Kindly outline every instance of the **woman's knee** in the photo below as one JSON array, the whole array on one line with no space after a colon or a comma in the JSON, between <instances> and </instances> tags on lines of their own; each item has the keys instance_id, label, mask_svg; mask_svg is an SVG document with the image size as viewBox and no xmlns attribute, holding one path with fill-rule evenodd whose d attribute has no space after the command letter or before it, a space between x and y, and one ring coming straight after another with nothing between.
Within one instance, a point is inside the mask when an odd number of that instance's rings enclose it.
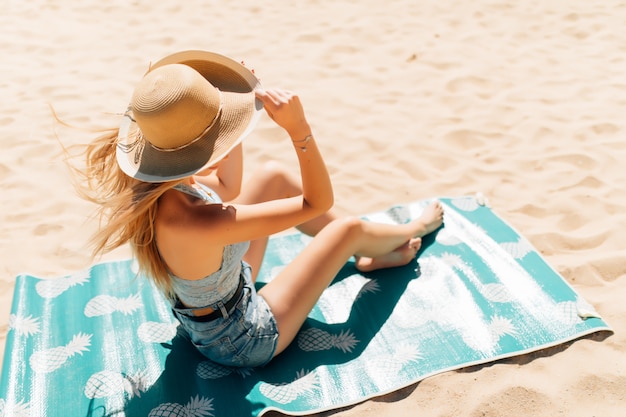
<instances>
[{"instance_id":1,"label":"woman's knee","mask_svg":"<svg viewBox=\"0 0 626 417\"><path fill-rule=\"evenodd\" d=\"M250 178L246 183L242 192L236 202L247 204L252 204L277 199L296 196L301 193L301 188L293 178L293 174L289 170L287 166L280 162L271 160L264 163L256 169Z\"/></svg>"},{"instance_id":2,"label":"woman's knee","mask_svg":"<svg viewBox=\"0 0 626 417\"><path fill-rule=\"evenodd\" d=\"M281 198L294 196L301 192L301 188L298 184L298 181L287 165L274 160L271 160L263 163L261 167L256 171L253 178L257 182L264 188L266 193L271 193L270 198Z\"/></svg>"},{"instance_id":3,"label":"woman's knee","mask_svg":"<svg viewBox=\"0 0 626 417\"><path fill-rule=\"evenodd\" d=\"M354 216L345 216L334 220L327 226L336 231L342 240L354 240L358 239L362 236L363 230L363 220L358 217Z\"/></svg>"},{"instance_id":4,"label":"woman's knee","mask_svg":"<svg viewBox=\"0 0 626 417\"><path fill-rule=\"evenodd\" d=\"M290 173L287 166L279 161L273 160L268 161L264 162L256 174L267 181L284 181L288 178Z\"/></svg>"}]
</instances>

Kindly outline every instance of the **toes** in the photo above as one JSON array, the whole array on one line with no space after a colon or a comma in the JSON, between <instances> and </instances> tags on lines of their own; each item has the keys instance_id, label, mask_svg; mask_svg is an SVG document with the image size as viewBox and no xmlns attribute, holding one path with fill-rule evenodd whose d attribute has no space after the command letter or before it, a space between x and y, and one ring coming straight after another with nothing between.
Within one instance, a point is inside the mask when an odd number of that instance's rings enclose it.
<instances>
[{"instance_id":1,"label":"toes","mask_svg":"<svg viewBox=\"0 0 626 417\"><path fill-rule=\"evenodd\" d=\"M422 239L418 237L418 238L411 239L409 243L409 248L410 248L416 253L418 252L421 247L422 241Z\"/></svg>"}]
</instances>

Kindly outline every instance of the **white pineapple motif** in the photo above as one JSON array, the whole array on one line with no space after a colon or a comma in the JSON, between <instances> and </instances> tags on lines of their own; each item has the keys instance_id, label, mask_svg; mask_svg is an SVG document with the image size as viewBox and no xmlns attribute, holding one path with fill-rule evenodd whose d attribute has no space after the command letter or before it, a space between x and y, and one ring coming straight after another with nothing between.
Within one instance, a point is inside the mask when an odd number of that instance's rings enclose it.
<instances>
[{"instance_id":1,"label":"white pineapple motif","mask_svg":"<svg viewBox=\"0 0 626 417\"><path fill-rule=\"evenodd\" d=\"M72 287L83 284L89 281L90 275L90 270L85 270L76 273L69 276L60 278L43 280L37 283L35 287L38 294L44 298L55 298Z\"/></svg>"},{"instance_id":2,"label":"white pineapple motif","mask_svg":"<svg viewBox=\"0 0 626 417\"><path fill-rule=\"evenodd\" d=\"M177 403L164 403L152 409L147 417L202 417L213 416L212 412L214 408L212 404L213 400L198 396L194 397L191 397L189 402L184 406Z\"/></svg>"},{"instance_id":3,"label":"white pineapple motif","mask_svg":"<svg viewBox=\"0 0 626 417\"><path fill-rule=\"evenodd\" d=\"M369 292L377 292L379 284L374 280L369 279L357 273L343 279L326 288L319 300L317 305L324 316L327 324L345 323L348 319L351 313L354 301L359 297Z\"/></svg>"},{"instance_id":4,"label":"white pineapple motif","mask_svg":"<svg viewBox=\"0 0 626 417\"><path fill-rule=\"evenodd\" d=\"M30 403L28 403L21 401L17 403L11 403L7 402L3 399L0 399L0 417L30 417Z\"/></svg>"},{"instance_id":5,"label":"white pineapple motif","mask_svg":"<svg viewBox=\"0 0 626 417\"><path fill-rule=\"evenodd\" d=\"M23 317L11 314L9 318L9 330L14 330L17 334L22 335L28 337L35 334L40 333L40 327L39 318L33 318L31 314L27 317Z\"/></svg>"},{"instance_id":6,"label":"white pineapple motif","mask_svg":"<svg viewBox=\"0 0 626 417\"><path fill-rule=\"evenodd\" d=\"M387 210L386 213L395 223L400 224L408 223L411 219L411 211L409 207L405 206L395 206Z\"/></svg>"},{"instance_id":7,"label":"white pineapple motif","mask_svg":"<svg viewBox=\"0 0 626 417\"><path fill-rule=\"evenodd\" d=\"M465 262L462 259L459 255L455 254L447 253L448 252L441 254L441 260L452 268L455 268L461 270L465 268L466 266Z\"/></svg>"},{"instance_id":8,"label":"white pineapple motif","mask_svg":"<svg viewBox=\"0 0 626 417\"><path fill-rule=\"evenodd\" d=\"M85 316L90 317L100 316L113 313L118 311L126 315L131 314L143 305L139 293L123 298L107 295L99 295L92 298L85 307L84 312Z\"/></svg>"},{"instance_id":9,"label":"white pineapple motif","mask_svg":"<svg viewBox=\"0 0 626 417\"><path fill-rule=\"evenodd\" d=\"M515 298L505 284L492 283L490 284L485 284L482 291L484 296L489 300L495 302L501 303L505 303L512 302Z\"/></svg>"},{"instance_id":10,"label":"white pineapple motif","mask_svg":"<svg viewBox=\"0 0 626 417\"><path fill-rule=\"evenodd\" d=\"M46 373L52 372L64 365L69 359L77 354L82 355L84 351L89 351L88 347L91 345L91 334L77 333L67 345L39 351L35 352L31 355L29 360L32 369L37 372Z\"/></svg>"},{"instance_id":11,"label":"white pineapple motif","mask_svg":"<svg viewBox=\"0 0 626 417\"><path fill-rule=\"evenodd\" d=\"M419 276L429 278L438 276L442 271L441 265L439 259L433 256L427 256L422 258L418 262Z\"/></svg>"},{"instance_id":12,"label":"white pineapple motif","mask_svg":"<svg viewBox=\"0 0 626 417\"><path fill-rule=\"evenodd\" d=\"M556 303L556 312L555 317L558 321L567 325L572 326L580 323L585 319L593 317L600 318L600 316L593 306L583 299L579 297L576 301L567 301Z\"/></svg>"},{"instance_id":13,"label":"white pineapple motif","mask_svg":"<svg viewBox=\"0 0 626 417\"><path fill-rule=\"evenodd\" d=\"M134 396L140 397L143 392L147 391L149 385L144 371L131 376L126 376L120 373L106 370L93 374L88 380L84 389L84 393L86 397L91 399L109 397L121 394L126 394L131 398Z\"/></svg>"},{"instance_id":14,"label":"white pineapple motif","mask_svg":"<svg viewBox=\"0 0 626 417\"><path fill-rule=\"evenodd\" d=\"M323 330L315 328L310 328L299 333L298 338L298 344L299 348L305 351L322 351L336 348L345 353L351 352L352 350L359 342L353 335L350 330L342 331L338 334L332 334Z\"/></svg>"},{"instance_id":15,"label":"white pineapple motif","mask_svg":"<svg viewBox=\"0 0 626 417\"><path fill-rule=\"evenodd\" d=\"M260 392L266 397L280 404L287 404L293 401L299 397L313 392L319 389L319 383L317 375L315 372L309 372L302 370L296 374L296 379L290 383L274 384L266 383L262 383L259 388Z\"/></svg>"},{"instance_id":16,"label":"white pineapple motif","mask_svg":"<svg viewBox=\"0 0 626 417\"><path fill-rule=\"evenodd\" d=\"M398 377L398 373L411 362L416 362L422 358L423 356L418 346L411 345L404 343L399 345L397 349L392 352L379 356L375 359L367 363L366 366L371 375L376 377L377 380L388 382L394 381Z\"/></svg>"},{"instance_id":17,"label":"white pineapple motif","mask_svg":"<svg viewBox=\"0 0 626 417\"><path fill-rule=\"evenodd\" d=\"M571 301L564 301L566 302L561 302L556 305L557 311L555 317L558 321L571 326L582 321L578 314L578 309L575 302Z\"/></svg>"},{"instance_id":18,"label":"white pineapple motif","mask_svg":"<svg viewBox=\"0 0 626 417\"><path fill-rule=\"evenodd\" d=\"M510 319L496 315L492 317L492 318L489 324L489 329L492 335L493 340L494 344L498 342L501 337L507 335L514 337L518 335L517 330L513 324Z\"/></svg>"},{"instance_id":19,"label":"white pineapple motif","mask_svg":"<svg viewBox=\"0 0 626 417\"><path fill-rule=\"evenodd\" d=\"M197 376L203 379L218 379L223 377L229 375L234 372L240 375L244 378L252 374L252 368L236 368L224 366L214 362L210 361L203 361L198 364L196 371Z\"/></svg>"},{"instance_id":20,"label":"white pineapple motif","mask_svg":"<svg viewBox=\"0 0 626 417\"><path fill-rule=\"evenodd\" d=\"M456 198L452 200L452 204L458 208L464 211L474 211L480 207L479 203L477 202L475 198L471 197L466 197L462 198Z\"/></svg>"},{"instance_id":21,"label":"white pineapple motif","mask_svg":"<svg viewBox=\"0 0 626 417\"><path fill-rule=\"evenodd\" d=\"M372 294L377 293L381 291L378 281L374 280L369 280L361 289L361 290L357 295L355 299L355 301L357 300L366 294Z\"/></svg>"},{"instance_id":22,"label":"white pineapple motif","mask_svg":"<svg viewBox=\"0 0 626 417\"><path fill-rule=\"evenodd\" d=\"M148 321L150 322L145 322L140 325L137 332L139 339L147 343L164 343L170 341L175 337L177 332L178 322L166 323Z\"/></svg>"},{"instance_id":23,"label":"white pineapple motif","mask_svg":"<svg viewBox=\"0 0 626 417\"><path fill-rule=\"evenodd\" d=\"M462 243L462 240L453 233L451 226L447 226L437 232L436 241L440 244L447 246L453 246Z\"/></svg>"},{"instance_id":24,"label":"white pineapple motif","mask_svg":"<svg viewBox=\"0 0 626 417\"><path fill-rule=\"evenodd\" d=\"M529 253L533 251L532 247L528 241L521 237L520 237L518 241L512 242L504 242L499 244L501 248L511 255L514 259L521 259L525 257Z\"/></svg>"}]
</instances>

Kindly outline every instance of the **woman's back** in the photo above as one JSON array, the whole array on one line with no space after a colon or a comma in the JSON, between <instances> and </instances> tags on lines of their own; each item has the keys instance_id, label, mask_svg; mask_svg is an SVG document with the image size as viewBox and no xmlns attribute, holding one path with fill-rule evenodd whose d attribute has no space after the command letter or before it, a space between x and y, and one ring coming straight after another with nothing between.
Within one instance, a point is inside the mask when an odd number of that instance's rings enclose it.
<instances>
[{"instance_id":1,"label":"woman's back","mask_svg":"<svg viewBox=\"0 0 626 417\"><path fill-rule=\"evenodd\" d=\"M210 244L210 238L198 239L189 239L185 230L193 229L193 212L214 205L221 208L221 200L215 192L199 184L194 187L184 184L179 184L160 198L156 222L156 237L159 251L171 274L172 288L180 300L188 307L204 307L230 297L237 288L241 267L241 261L249 246L248 241L224 246L218 243Z\"/></svg>"}]
</instances>

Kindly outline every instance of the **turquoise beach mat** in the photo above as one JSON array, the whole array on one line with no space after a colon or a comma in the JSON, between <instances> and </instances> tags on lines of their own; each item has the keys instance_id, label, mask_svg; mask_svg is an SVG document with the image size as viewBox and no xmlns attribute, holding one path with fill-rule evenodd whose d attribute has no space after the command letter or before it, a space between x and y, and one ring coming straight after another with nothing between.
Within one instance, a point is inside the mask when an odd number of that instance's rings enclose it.
<instances>
[{"instance_id":1,"label":"turquoise beach mat","mask_svg":"<svg viewBox=\"0 0 626 417\"><path fill-rule=\"evenodd\" d=\"M425 239L417 259L405 267L360 274L349 261L324 293L291 347L263 369L230 369L208 361L176 333L176 323L162 295L143 277L136 278L130 261L97 264L86 270L49 281L22 274L17 278L0 385L0 416L258 416L271 409L296 416L342 407L402 388L437 373L518 355L570 341L587 334L610 329L594 310L547 264L534 248L493 212L471 197L441 199L446 211L444 227ZM310 241L300 233L272 238L259 278L259 287L268 282ZM366 217L381 222L404 222L419 215L428 202L421 201Z\"/></svg>"}]
</instances>

